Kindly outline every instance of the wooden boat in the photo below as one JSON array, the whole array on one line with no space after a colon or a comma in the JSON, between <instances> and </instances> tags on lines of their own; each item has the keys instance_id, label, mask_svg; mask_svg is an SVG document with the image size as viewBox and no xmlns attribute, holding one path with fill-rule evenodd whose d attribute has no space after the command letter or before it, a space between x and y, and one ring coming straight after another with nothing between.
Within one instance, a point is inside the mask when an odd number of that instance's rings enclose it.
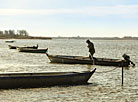
<instances>
[{"instance_id":1,"label":"wooden boat","mask_svg":"<svg viewBox=\"0 0 138 102\"><path fill-rule=\"evenodd\" d=\"M87 82L93 74L94 73L96 69L95 69L92 71L76 72L50 72L34 73L8 73L0 74L0 89L5 89L22 88L27 88L44 87L52 86L65 85L72 85L83 84L87 84Z\"/></svg>"},{"instance_id":2,"label":"wooden boat","mask_svg":"<svg viewBox=\"0 0 138 102\"><path fill-rule=\"evenodd\" d=\"M21 52L34 53L46 53L48 49L49 48L45 49L37 49L25 48L18 48L18 51Z\"/></svg>"},{"instance_id":3,"label":"wooden boat","mask_svg":"<svg viewBox=\"0 0 138 102\"><path fill-rule=\"evenodd\" d=\"M29 46L17 47L20 48L27 48L34 49L38 49L38 44L35 46Z\"/></svg>"},{"instance_id":4,"label":"wooden boat","mask_svg":"<svg viewBox=\"0 0 138 102\"><path fill-rule=\"evenodd\" d=\"M8 45L9 49L15 49L19 47L17 46Z\"/></svg>"},{"instance_id":5,"label":"wooden boat","mask_svg":"<svg viewBox=\"0 0 138 102\"><path fill-rule=\"evenodd\" d=\"M98 58L94 57L92 61L89 57L78 56L74 56L60 55L49 55L47 52L46 54L51 62L52 63L57 63L72 64L90 64L94 65L92 64L96 65L111 66L121 66L119 67L124 66L126 67L130 65L130 60L124 59L125 60L117 59L103 58Z\"/></svg>"},{"instance_id":6,"label":"wooden boat","mask_svg":"<svg viewBox=\"0 0 138 102\"><path fill-rule=\"evenodd\" d=\"M8 45L9 49L13 49L22 48L29 48L34 49L38 49L38 44L35 46L25 46L21 47L17 46Z\"/></svg>"},{"instance_id":7,"label":"wooden boat","mask_svg":"<svg viewBox=\"0 0 138 102\"><path fill-rule=\"evenodd\" d=\"M16 41L12 40L10 41L4 41L7 43L12 43Z\"/></svg>"}]
</instances>

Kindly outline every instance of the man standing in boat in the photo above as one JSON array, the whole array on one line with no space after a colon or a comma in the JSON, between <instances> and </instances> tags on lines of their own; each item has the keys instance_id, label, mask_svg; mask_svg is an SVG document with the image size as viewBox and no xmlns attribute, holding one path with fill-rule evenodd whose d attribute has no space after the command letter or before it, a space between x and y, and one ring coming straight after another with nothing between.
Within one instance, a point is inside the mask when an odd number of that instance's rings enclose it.
<instances>
[{"instance_id":1,"label":"man standing in boat","mask_svg":"<svg viewBox=\"0 0 138 102\"><path fill-rule=\"evenodd\" d=\"M95 52L94 44L89 40L86 40L86 43L89 45L87 47L89 48L90 56L89 56L91 60L95 61L93 60L93 56Z\"/></svg>"}]
</instances>

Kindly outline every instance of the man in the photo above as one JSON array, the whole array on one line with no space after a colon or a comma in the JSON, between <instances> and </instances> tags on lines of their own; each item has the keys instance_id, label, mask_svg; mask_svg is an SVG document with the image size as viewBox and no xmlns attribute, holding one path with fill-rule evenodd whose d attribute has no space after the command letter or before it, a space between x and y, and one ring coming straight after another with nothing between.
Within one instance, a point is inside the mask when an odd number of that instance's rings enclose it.
<instances>
[{"instance_id":1,"label":"man","mask_svg":"<svg viewBox=\"0 0 138 102\"><path fill-rule=\"evenodd\" d=\"M93 56L95 52L94 44L89 40L88 40L85 42L89 45L87 47L89 48L90 56L93 60Z\"/></svg>"}]
</instances>

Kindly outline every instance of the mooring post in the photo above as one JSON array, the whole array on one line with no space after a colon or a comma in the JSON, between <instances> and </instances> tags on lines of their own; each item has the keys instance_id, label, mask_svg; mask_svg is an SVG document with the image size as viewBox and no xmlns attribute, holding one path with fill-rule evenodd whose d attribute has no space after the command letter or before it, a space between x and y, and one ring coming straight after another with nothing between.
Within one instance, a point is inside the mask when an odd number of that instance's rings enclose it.
<instances>
[{"instance_id":1,"label":"mooring post","mask_svg":"<svg viewBox=\"0 0 138 102\"><path fill-rule=\"evenodd\" d=\"M121 62L122 64L122 87L123 85L123 79L124 81L123 77L124 79L124 74L123 70L124 72L123 65L123 61Z\"/></svg>"}]
</instances>

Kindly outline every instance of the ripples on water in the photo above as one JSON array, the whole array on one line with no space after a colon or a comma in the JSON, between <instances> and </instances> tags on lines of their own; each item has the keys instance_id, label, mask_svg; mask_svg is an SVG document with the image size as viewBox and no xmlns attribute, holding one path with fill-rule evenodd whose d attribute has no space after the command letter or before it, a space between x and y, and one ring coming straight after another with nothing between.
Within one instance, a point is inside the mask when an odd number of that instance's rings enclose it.
<instances>
[{"instance_id":1,"label":"ripples on water","mask_svg":"<svg viewBox=\"0 0 138 102\"><path fill-rule=\"evenodd\" d=\"M98 71L93 75L89 81L90 85L85 85L62 87L37 88L31 89L27 89L5 90L0 90L0 96L1 102L69 102L67 101L74 102L138 102L138 70L137 66L138 62L138 41L134 40L128 40L130 41L124 40L112 40L114 41L106 40L108 41L102 40L93 40L95 46L96 52L94 56L98 57L117 58L122 59L122 55L125 53L130 55L131 59L136 65L136 67L132 67L124 69L124 85L125 86L121 87L121 68L117 68L113 70L116 67L103 66L79 65L80 64L75 65L63 64L53 64L49 63L49 60L45 54L20 53L15 50L11 50L8 48L8 44L3 41L5 40L0 40L0 73L13 72L37 72L60 71L80 71L91 70L96 67ZM15 40L17 41L11 45L21 46L26 45L32 45L39 44L39 48L49 48L48 54L58 54L75 55L88 56L88 52L87 45L84 39L54 39L50 40ZM105 71L114 70L107 73L100 73Z\"/></svg>"}]
</instances>

